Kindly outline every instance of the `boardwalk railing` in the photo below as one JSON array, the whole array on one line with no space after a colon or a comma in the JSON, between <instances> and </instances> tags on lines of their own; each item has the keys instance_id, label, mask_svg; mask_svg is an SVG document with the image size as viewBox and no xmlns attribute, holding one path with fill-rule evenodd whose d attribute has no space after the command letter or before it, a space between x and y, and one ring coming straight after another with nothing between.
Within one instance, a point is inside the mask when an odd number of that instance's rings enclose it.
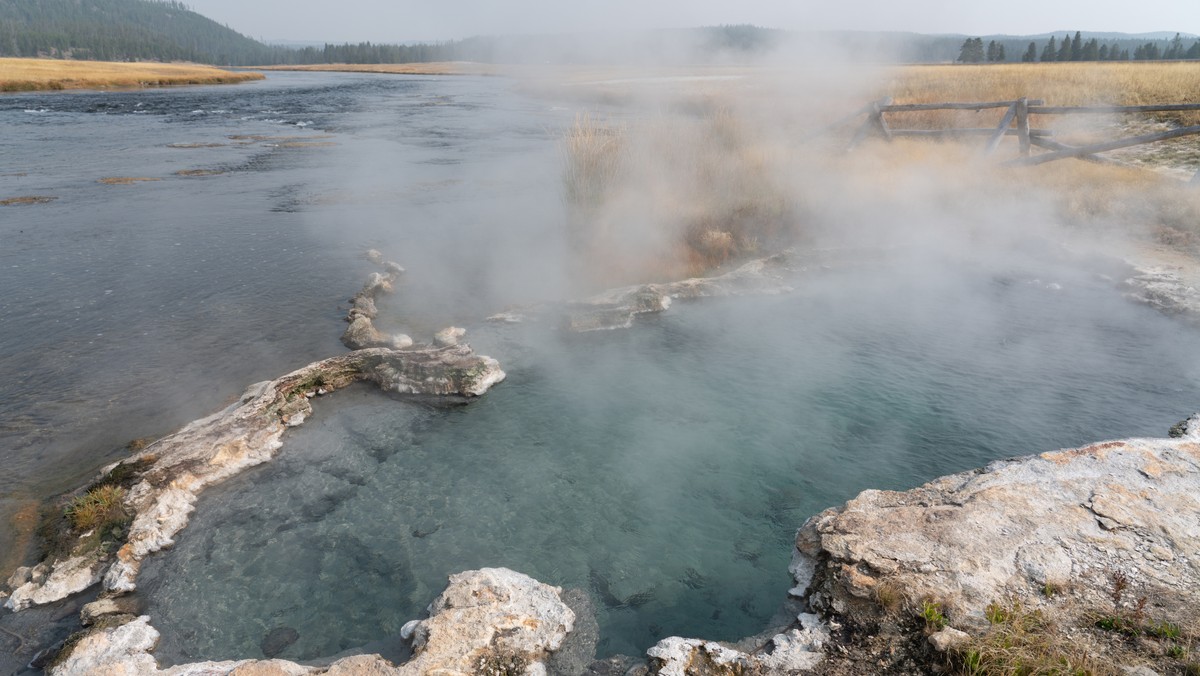
<instances>
[{"instance_id":1,"label":"boardwalk railing","mask_svg":"<svg viewBox=\"0 0 1200 676\"><path fill-rule=\"evenodd\" d=\"M1005 136L1017 136L1020 156L1005 163L1009 165L1034 165L1072 157L1095 162L1120 163L1108 158L1099 157L1098 153L1186 136L1200 134L1200 125L1188 126L1159 132L1076 146L1070 146L1052 139L1052 130L1030 128L1030 117L1036 115L1121 114L1156 112L1179 112L1200 111L1200 104L1171 104L1128 106L1046 106L1042 100L1017 99L1008 101L951 103L893 104L890 97L871 103L850 116L851 120L866 113L866 120L859 126L849 144L849 149L853 149L870 136L875 135L889 141L897 137L932 137L936 138L986 136L985 154L993 154ZM951 110L974 111L1005 108L1005 113L996 128L897 129L890 126L884 116L889 113ZM1033 145L1050 151L1037 154L1031 153ZM1192 181L1200 183L1200 171Z\"/></svg>"}]
</instances>

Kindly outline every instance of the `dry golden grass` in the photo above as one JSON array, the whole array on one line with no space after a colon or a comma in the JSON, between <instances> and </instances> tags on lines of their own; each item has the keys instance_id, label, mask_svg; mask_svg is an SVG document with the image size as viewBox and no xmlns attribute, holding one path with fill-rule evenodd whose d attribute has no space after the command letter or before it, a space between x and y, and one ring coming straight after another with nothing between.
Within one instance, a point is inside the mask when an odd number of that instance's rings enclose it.
<instances>
[{"instance_id":1,"label":"dry golden grass","mask_svg":"<svg viewBox=\"0 0 1200 676\"><path fill-rule=\"evenodd\" d=\"M1076 63L1058 63L906 66L892 71L882 93L894 97L898 102L973 101L1008 100L1023 96L1045 99L1050 105L1142 105L1160 103L1200 102L1200 62L1141 62L1097 63L1080 62Z\"/></svg>"},{"instance_id":2,"label":"dry golden grass","mask_svg":"<svg viewBox=\"0 0 1200 676\"><path fill-rule=\"evenodd\" d=\"M1000 161L1017 155L1016 140L1007 138L993 157L982 157L983 137L974 136L955 143L900 137L889 143L873 138L848 155L845 147L860 116L832 132L818 128L885 94L900 103L991 101L1038 97L1053 105L1137 105L1200 101L1200 63L1084 63L981 66L912 66L887 69L884 79L862 76L819 98L819 110L771 71L737 80L695 80L676 83L679 91L657 88L624 102L628 113L580 114L562 136L564 195L582 275L600 287L698 274L788 244L816 241L854 231L854 219L871 219L894 208L972 222L983 205L1015 206L1098 241L1125 241L1129 235L1184 252L1200 252L1200 191L1185 183L1200 166L1200 136L1136 147L1112 155L1145 168L1065 160L1034 167L1001 167ZM1060 142L1075 144L1091 136L1108 139L1155 131L1180 123L1141 115L1083 115L1079 116L1034 116L1033 127L1053 130ZM888 117L893 127L994 127L1004 110L994 111ZM591 99L577 95L585 111Z\"/></svg>"},{"instance_id":3,"label":"dry golden grass","mask_svg":"<svg viewBox=\"0 0 1200 676\"><path fill-rule=\"evenodd\" d=\"M141 182L152 182L161 181L161 178L143 177L105 177L97 180L100 183L110 185L129 185Z\"/></svg>"},{"instance_id":4,"label":"dry golden grass","mask_svg":"<svg viewBox=\"0 0 1200 676\"><path fill-rule=\"evenodd\" d=\"M200 169L189 169L185 170L179 170L174 172L176 175L189 177L210 176L218 175L226 173L224 170Z\"/></svg>"},{"instance_id":5,"label":"dry golden grass","mask_svg":"<svg viewBox=\"0 0 1200 676\"><path fill-rule=\"evenodd\" d=\"M23 91L69 89L130 88L170 85L225 84L264 79L261 73L228 71L205 65L143 62L136 63L17 58L0 58L0 91Z\"/></svg>"},{"instance_id":6,"label":"dry golden grass","mask_svg":"<svg viewBox=\"0 0 1200 676\"><path fill-rule=\"evenodd\" d=\"M0 200L0 206L16 206L47 203L53 201L58 198L54 196L35 195L31 196L23 196L4 199Z\"/></svg>"},{"instance_id":7,"label":"dry golden grass","mask_svg":"<svg viewBox=\"0 0 1200 676\"><path fill-rule=\"evenodd\" d=\"M889 70L880 86L874 91L875 98L892 97L896 103L967 102L1013 100L1022 97L1044 100L1047 105L1072 106L1101 105L1142 105L1176 103L1200 103L1200 62L1137 62L1103 63L1078 62L980 65L914 65ZM894 119L906 122L904 126L924 122L922 126L935 127L952 113L897 113ZM1160 118L1200 125L1200 114L1162 114ZM1003 111L994 111L977 115L998 120Z\"/></svg>"},{"instance_id":8,"label":"dry golden grass","mask_svg":"<svg viewBox=\"0 0 1200 676\"><path fill-rule=\"evenodd\" d=\"M308 141L318 139L326 139L335 137L331 134L289 135L256 135L230 135L226 137L234 141L245 142L280 141L284 142L301 141ZM173 146L176 147L189 147L187 146Z\"/></svg>"},{"instance_id":9,"label":"dry golden grass","mask_svg":"<svg viewBox=\"0 0 1200 676\"><path fill-rule=\"evenodd\" d=\"M310 71L370 73L416 75L495 75L500 71L496 65L472 62L428 62L426 63L379 64L324 64L302 65L284 65L256 67L261 70L276 71Z\"/></svg>"},{"instance_id":10,"label":"dry golden grass","mask_svg":"<svg viewBox=\"0 0 1200 676\"><path fill-rule=\"evenodd\" d=\"M87 531L127 517L122 503L126 493L125 489L118 486L106 485L95 488L76 498L66 507L65 513L73 529L78 532Z\"/></svg>"}]
</instances>

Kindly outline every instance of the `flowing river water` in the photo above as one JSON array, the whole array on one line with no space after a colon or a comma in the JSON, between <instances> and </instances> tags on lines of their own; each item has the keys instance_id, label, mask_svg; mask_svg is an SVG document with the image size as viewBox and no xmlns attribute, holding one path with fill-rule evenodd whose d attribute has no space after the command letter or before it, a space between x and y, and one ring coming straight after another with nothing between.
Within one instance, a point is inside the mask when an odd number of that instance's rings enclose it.
<instances>
[{"instance_id":1,"label":"flowing river water","mask_svg":"<svg viewBox=\"0 0 1200 676\"><path fill-rule=\"evenodd\" d=\"M555 138L571 112L523 96L504 80L285 73L237 87L18 96L0 98L1 196L48 195L51 203L0 208L0 439L6 470L0 481L6 518L41 497L82 484L130 438L163 434L235 397L247 385L338 352L346 298L370 269L358 255L376 245L410 269L386 311L394 327L422 337L451 322L468 326L472 347L501 361L510 378L471 406L447 408L400 402L358 387L317 402L315 418L290 434L280 458L208 491L174 549L147 560L139 591L162 638L162 662L261 656L263 636L283 627L296 633L280 657L311 659L390 639L437 595L451 572L501 565L590 594L600 625L599 654L636 654L668 634L732 640L764 629L790 584L786 570L791 537L804 519L867 488L902 489L999 458L1126 436L1161 435L1200 402L1200 334L1120 297L1110 280L1035 250L967 262L934 256L895 261L887 270L837 269L808 279L789 295L681 304L628 330L570 336L549 324L487 325L478 320L510 302L569 296ZM125 185L96 182L113 175L162 179Z\"/></svg>"}]
</instances>

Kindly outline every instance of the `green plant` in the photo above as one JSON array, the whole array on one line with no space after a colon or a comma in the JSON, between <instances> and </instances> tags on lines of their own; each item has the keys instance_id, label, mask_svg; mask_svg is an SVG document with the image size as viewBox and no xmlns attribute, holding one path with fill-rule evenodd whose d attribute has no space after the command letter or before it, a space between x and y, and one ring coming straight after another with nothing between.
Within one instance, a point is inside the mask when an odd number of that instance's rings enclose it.
<instances>
[{"instance_id":1,"label":"green plant","mask_svg":"<svg viewBox=\"0 0 1200 676\"><path fill-rule=\"evenodd\" d=\"M1166 621L1148 623L1145 628L1145 632L1150 635L1163 639L1172 640L1179 639L1182 634L1181 628L1176 624Z\"/></svg>"},{"instance_id":2,"label":"green plant","mask_svg":"<svg viewBox=\"0 0 1200 676\"><path fill-rule=\"evenodd\" d=\"M947 624L947 619L942 610L941 604L935 601L926 599L922 603L921 615L927 628L935 630L942 630Z\"/></svg>"},{"instance_id":3,"label":"green plant","mask_svg":"<svg viewBox=\"0 0 1200 676\"><path fill-rule=\"evenodd\" d=\"M1167 647L1167 655L1174 659L1181 660L1186 658L1188 653L1187 649L1183 646L1175 643L1173 643Z\"/></svg>"},{"instance_id":4,"label":"green plant","mask_svg":"<svg viewBox=\"0 0 1200 676\"><path fill-rule=\"evenodd\" d=\"M985 609L985 616L991 624L1002 624L1008 621L1012 615L1012 611L1002 604L995 602L991 602Z\"/></svg>"},{"instance_id":5,"label":"green plant","mask_svg":"<svg viewBox=\"0 0 1200 676\"><path fill-rule=\"evenodd\" d=\"M1137 624L1126 617L1121 615L1104 615L1095 620L1094 626L1102 630L1120 633L1130 636L1135 636L1140 635L1141 629Z\"/></svg>"}]
</instances>

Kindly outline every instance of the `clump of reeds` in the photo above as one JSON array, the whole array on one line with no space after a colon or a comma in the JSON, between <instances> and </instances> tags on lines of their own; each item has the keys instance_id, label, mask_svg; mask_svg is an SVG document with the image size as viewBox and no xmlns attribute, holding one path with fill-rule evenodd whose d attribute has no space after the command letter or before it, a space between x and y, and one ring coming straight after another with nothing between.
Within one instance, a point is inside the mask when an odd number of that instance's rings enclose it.
<instances>
[{"instance_id":1,"label":"clump of reeds","mask_svg":"<svg viewBox=\"0 0 1200 676\"><path fill-rule=\"evenodd\" d=\"M624 157L627 129L624 124L605 121L584 111L576 116L573 125L567 129L561 140L560 146L564 160L564 186L567 203L573 208L586 210L595 208L601 204L619 174Z\"/></svg>"},{"instance_id":2,"label":"clump of reeds","mask_svg":"<svg viewBox=\"0 0 1200 676\"><path fill-rule=\"evenodd\" d=\"M790 203L775 185L776 158L770 147L749 135L733 110L714 104L705 109L648 117L631 124L600 119L582 112L562 137L564 197L568 206L571 240L585 260L604 273L595 281L610 284L697 275L757 251L766 243L774 243L789 226Z\"/></svg>"}]
</instances>

